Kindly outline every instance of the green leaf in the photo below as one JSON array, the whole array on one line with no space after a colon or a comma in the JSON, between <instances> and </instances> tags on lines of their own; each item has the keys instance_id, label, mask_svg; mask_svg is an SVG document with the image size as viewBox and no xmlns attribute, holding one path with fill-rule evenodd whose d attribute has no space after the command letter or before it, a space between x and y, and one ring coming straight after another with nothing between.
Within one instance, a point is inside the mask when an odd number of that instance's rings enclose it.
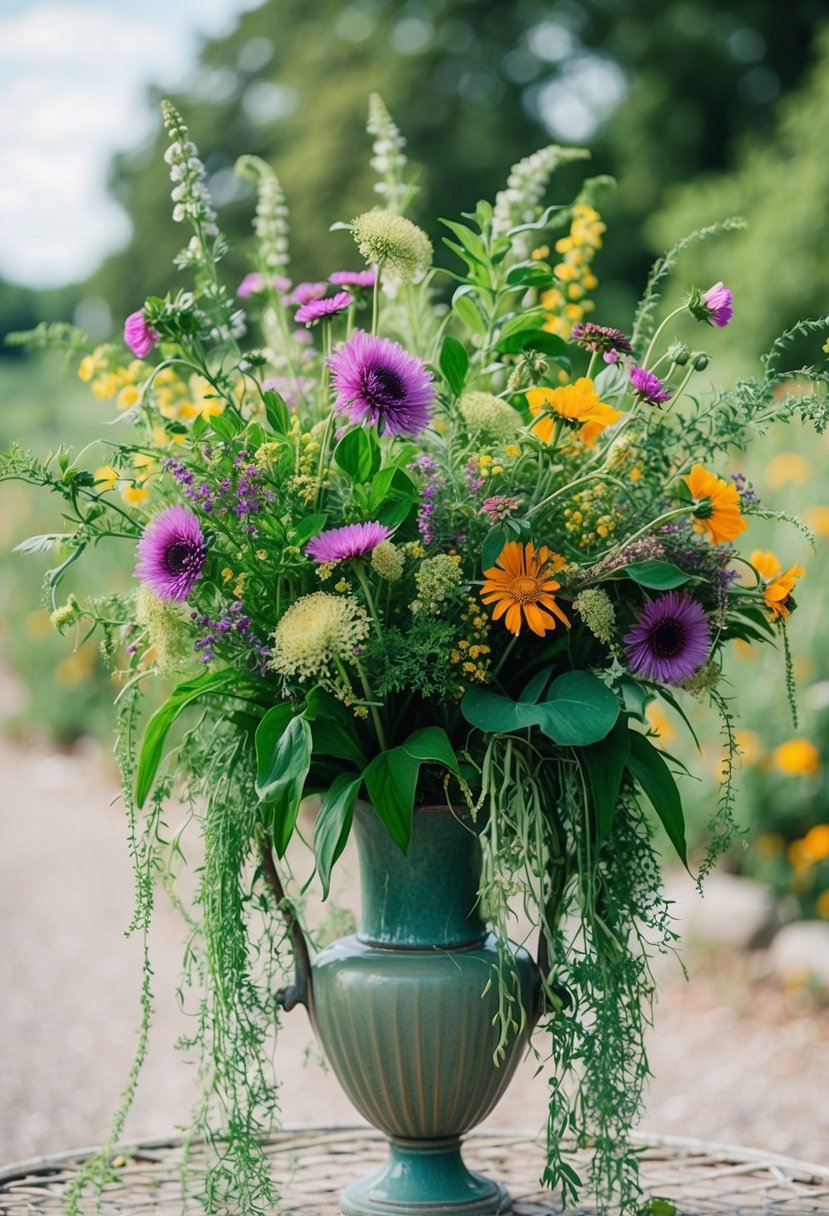
<instances>
[{"instance_id":1,"label":"green leaf","mask_svg":"<svg viewBox=\"0 0 829 1216\"><path fill-rule=\"evenodd\" d=\"M573 671L564 674L553 681L543 702L517 702L486 689L469 688L461 702L461 711L468 722L482 730L495 733L507 733L535 725L556 743L568 746L587 746L604 738L612 729L618 717L620 707L617 698L599 679L587 672Z\"/></svg>"},{"instance_id":2,"label":"green leaf","mask_svg":"<svg viewBox=\"0 0 829 1216\"><path fill-rule=\"evenodd\" d=\"M539 329L546 318L546 314L543 309L530 309L511 318L502 325L498 346L513 335L526 331Z\"/></svg>"},{"instance_id":3,"label":"green leaf","mask_svg":"<svg viewBox=\"0 0 829 1216\"><path fill-rule=\"evenodd\" d=\"M617 686L625 711L643 724L647 722L646 713L646 707L654 698L653 692L645 688L630 676L625 675L618 680Z\"/></svg>"},{"instance_id":4,"label":"green leaf","mask_svg":"<svg viewBox=\"0 0 829 1216\"><path fill-rule=\"evenodd\" d=\"M323 797L314 825L313 844L317 870L322 885L323 899L327 899L330 888L330 876L334 864L343 851L352 825L354 809L363 777L341 772L335 779Z\"/></svg>"},{"instance_id":5,"label":"green leaf","mask_svg":"<svg viewBox=\"0 0 829 1216\"><path fill-rule=\"evenodd\" d=\"M213 694L228 694L231 689L239 689L239 675L235 670L227 669L219 672L207 672L177 686L170 698L152 715L147 724L138 761L136 781L136 801L138 808L142 807L151 789L161 762L165 740L172 725L188 705L202 696Z\"/></svg>"},{"instance_id":6,"label":"green leaf","mask_svg":"<svg viewBox=\"0 0 829 1216\"><path fill-rule=\"evenodd\" d=\"M551 678L552 674L552 667L548 665L541 668L528 682L520 694L519 700L523 702L536 703L540 698Z\"/></svg>"},{"instance_id":7,"label":"green leaf","mask_svg":"<svg viewBox=\"0 0 829 1216\"><path fill-rule=\"evenodd\" d=\"M306 708L303 715L311 724L312 730L313 752L315 756L322 755L352 761L362 770L368 760L358 738L354 718L343 705L330 694L317 687L309 692L306 699Z\"/></svg>"},{"instance_id":8,"label":"green leaf","mask_svg":"<svg viewBox=\"0 0 829 1216\"><path fill-rule=\"evenodd\" d=\"M223 413L209 416L208 420L210 428L223 440L229 440L235 437L244 427L244 421L234 411L227 411Z\"/></svg>"},{"instance_id":9,"label":"green leaf","mask_svg":"<svg viewBox=\"0 0 829 1216\"><path fill-rule=\"evenodd\" d=\"M457 396L462 391L469 365L468 355L463 345L451 335L446 335L443 342L439 359L439 365L447 384L453 393Z\"/></svg>"},{"instance_id":10,"label":"green leaf","mask_svg":"<svg viewBox=\"0 0 829 1216\"><path fill-rule=\"evenodd\" d=\"M659 560L648 560L624 566L620 569L639 585L649 589L668 591L683 585L688 582L690 577L672 563Z\"/></svg>"},{"instance_id":11,"label":"green leaf","mask_svg":"<svg viewBox=\"0 0 829 1216\"><path fill-rule=\"evenodd\" d=\"M270 818L275 848L279 858L284 855L295 826L304 786L311 762L312 734L310 725L302 715L295 715L291 706L279 705L269 710L260 723L255 736L257 763L256 790ZM285 721L285 710L290 720Z\"/></svg>"},{"instance_id":12,"label":"green leaf","mask_svg":"<svg viewBox=\"0 0 829 1216\"><path fill-rule=\"evenodd\" d=\"M441 218L440 222L451 231L460 243L467 255L485 267L488 263L489 259L481 237L465 226L459 223Z\"/></svg>"},{"instance_id":13,"label":"green leaf","mask_svg":"<svg viewBox=\"0 0 829 1216\"><path fill-rule=\"evenodd\" d=\"M371 803L393 838L403 852L407 851L411 837L414 800L421 762L432 761L443 765L455 774L459 772L458 761L443 728L428 727L414 732L402 745L385 751L376 756L364 771L363 776Z\"/></svg>"},{"instance_id":14,"label":"green leaf","mask_svg":"<svg viewBox=\"0 0 829 1216\"><path fill-rule=\"evenodd\" d=\"M364 771L363 776L370 801L394 840L405 854L411 839L414 800L420 762L401 746L382 752L374 758Z\"/></svg>"},{"instance_id":15,"label":"green leaf","mask_svg":"<svg viewBox=\"0 0 829 1216\"><path fill-rule=\"evenodd\" d=\"M272 390L265 390L262 395L267 419L273 431L282 434L286 434L290 428L290 413L286 403L281 395Z\"/></svg>"},{"instance_id":16,"label":"green leaf","mask_svg":"<svg viewBox=\"0 0 829 1216\"><path fill-rule=\"evenodd\" d=\"M631 751L626 763L628 769L652 805L678 855L684 866L688 869L684 815L680 795L674 779L662 755L644 735L638 732L631 732L630 739Z\"/></svg>"},{"instance_id":17,"label":"green leaf","mask_svg":"<svg viewBox=\"0 0 829 1216\"><path fill-rule=\"evenodd\" d=\"M456 293L452 305L453 310L466 327L474 333L482 336L487 333L487 323L480 310L478 304L474 301L469 293L462 294Z\"/></svg>"},{"instance_id":18,"label":"green leaf","mask_svg":"<svg viewBox=\"0 0 829 1216\"><path fill-rule=\"evenodd\" d=\"M433 726L420 729L412 733L402 746L405 751L410 755L421 761L430 761L440 763L456 775L459 771L459 766L456 754L443 728Z\"/></svg>"},{"instance_id":19,"label":"green leaf","mask_svg":"<svg viewBox=\"0 0 829 1216\"><path fill-rule=\"evenodd\" d=\"M522 331L513 334L506 339L499 341L497 349L502 353L516 354L530 347L548 355L562 366L570 367L570 361L567 355L568 347L560 337L541 328L535 328L530 330Z\"/></svg>"},{"instance_id":20,"label":"green leaf","mask_svg":"<svg viewBox=\"0 0 829 1216\"><path fill-rule=\"evenodd\" d=\"M293 543L300 547L303 543L319 533L325 526L327 519L326 514L316 514L306 517L299 521L293 531Z\"/></svg>"},{"instance_id":21,"label":"green leaf","mask_svg":"<svg viewBox=\"0 0 829 1216\"><path fill-rule=\"evenodd\" d=\"M502 524L496 524L487 534L484 540L481 551L481 563L482 571L494 566L505 545L512 537L510 530Z\"/></svg>"},{"instance_id":22,"label":"green leaf","mask_svg":"<svg viewBox=\"0 0 829 1216\"><path fill-rule=\"evenodd\" d=\"M521 263L511 268L507 276L507 283L512 286L528 287L532 286L541 287L549 286L553 280L553 275L550 266L542 263Z\"/></svg>"},{"instance_id":23,"label":"green leaf","mask_svg":"<svg viewBox=\"0 0 829 1216\"><path fill-rule=\"evenodd\" d=\"M362 427L358 427L347 432L334 449L334 461L356 482L367 482L380 468L380 454L378 441L374 432Z\"/></svg>"},{"instance_id":24,"label":"green leaf","mask_svg":"<svg viewBox=\"0 0 829 1216\"><path fill-rule=\"evenodd\" d=\"M625 719L618 720L611 731L603 740L582 749L580 753L593 801L596 820L596 835L598 843L604 841L610 834L623 773L629 757L631 748L630 738L631 732Z\"/></svg>"}]
</instances>

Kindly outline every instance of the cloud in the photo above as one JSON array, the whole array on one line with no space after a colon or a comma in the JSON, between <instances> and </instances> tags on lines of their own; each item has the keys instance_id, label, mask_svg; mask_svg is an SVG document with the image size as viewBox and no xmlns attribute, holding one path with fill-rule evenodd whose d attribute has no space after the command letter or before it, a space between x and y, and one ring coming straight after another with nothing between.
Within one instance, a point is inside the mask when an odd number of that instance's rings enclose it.
<instances>
[{"instance_id":1,"label":"cloud","mask_svg":"<svg viewBox=\"0 0 829 1216\"><path fill-rule=\"evenodd\" d=\"M87 276L105 254L122 244L130 233L126 216L106 194L106 175L113 152L139 144L157 120L145 104L144 89L150 79L172 85L192 63L197 28L215 33L242 9L252 7L249 0L146 0L141 6L121 0L75 3L71 0L34 0L12 15L0 17L0 227L0 276L45 288Z\"/></svg>"}]
</instances>

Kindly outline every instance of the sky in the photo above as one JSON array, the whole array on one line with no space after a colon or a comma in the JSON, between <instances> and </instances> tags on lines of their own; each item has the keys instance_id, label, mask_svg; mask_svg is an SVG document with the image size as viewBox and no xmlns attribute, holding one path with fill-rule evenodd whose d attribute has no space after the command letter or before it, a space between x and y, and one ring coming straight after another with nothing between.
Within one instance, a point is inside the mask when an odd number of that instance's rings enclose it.
<instances>
[{"instance_id":1,"label":"sky","mask_svg":"<svg viewBox=\"0 0 829 1216\"><path fill-rule=\"evenodd\" d=\"M38 288L56 286L86 277L107 253L123 245L129 236L129 220L106 192L107 169L113 152L140 144L157 120L143 96L149 81L172 87L193 65L203 35L217 35L231 28L239 14L258 5L254 0L0 0L0 277Z\"/></svg>"}]
</instances>

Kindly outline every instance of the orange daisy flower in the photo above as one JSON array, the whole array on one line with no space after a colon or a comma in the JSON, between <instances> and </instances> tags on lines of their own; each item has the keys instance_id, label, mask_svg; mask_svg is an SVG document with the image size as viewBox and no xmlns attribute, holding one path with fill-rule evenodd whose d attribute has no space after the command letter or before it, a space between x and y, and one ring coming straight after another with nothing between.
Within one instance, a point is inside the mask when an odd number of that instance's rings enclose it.
<instances>
[{"instance_id":1,"label":"orange daisy flower","mask_svg":"<svg viewBox=\"0 0 829 1216\"><path fill-rule=\"evenodd\" d=\"M532 541L523 545L516 540L505 545L495 565L484 572L485 580L480 593L484 603L496 605L493 612L493 621L505 617L506 628L517 637L522 625L522 615L530 629L540 636L555 628L557 618L569 629L570 623L557 604L553 594L561 585L549 575L565 566L564 559L543 546L536 552Z\"/></svg>"},{"instance_id":2,"label":"orange daisy flower","mask_svg":"<svg viewBox=\"0 0 829 1216\"><path fill-rule=\"evenodd\" d=\"M741 533L747 529L748 525L742 516L739 495L736 486L709 472L698 463L692 469L690 474L684 478L692 496L699 505L693 523L694 530L701 534L707 532L713 545L734 540Z\"/></svg>"},{"instance_id":3,"label":"orange daisy flower","mask_svg":"<svg viewBox=\"0 0 829 1216\"><path fill-rule=\"evenodd\" d=\"M601 432L622 417L622 413L611 406L600 401L592 380L582 376L575 383L556 388L537 388L528 390L526 394L531 413L537 420L531 427L532 432L544 443L551 442L555 427L555 418L550 415L550 410L564 419L582 424L578 432L579 437L587 447L592 447Z\"/></svg>"},{"instance_id":4,"label":"orange daisy flower","mask_svg":"<svg viewBox=\"0 0 829 1216\"><path fill-rule=\"evenodd\" d=\"M805 569L795 563L784 572L781 563L772 551L754 550L748 560L756 568L764 582L764 600L771 612L772 618L789 616L791 608L791 595L797 581L805 575Z\"/></svg>"}]
</instances>

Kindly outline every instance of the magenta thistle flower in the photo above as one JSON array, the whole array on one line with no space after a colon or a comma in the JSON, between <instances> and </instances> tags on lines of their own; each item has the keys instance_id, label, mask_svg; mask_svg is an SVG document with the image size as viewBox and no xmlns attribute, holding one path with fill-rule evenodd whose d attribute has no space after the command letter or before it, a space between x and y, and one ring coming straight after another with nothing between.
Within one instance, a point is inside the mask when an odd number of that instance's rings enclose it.
<instances>
[{"instance_id":1,"label":"magenta thistle flower","mask_svg":"<svg viewBox=\"0 0 829 1216\"><path fill-rule=\"evenodd\" d=\"M148 326L144 318L144 313L142 309L129 314L124 323L123 335L125 343L137 358L142 359L152 350L158 340L158 334Z\"/></svg>"},{"instance_id":2,"label":"magenta thistle flower","mask_svg":"<svg viewBox=\"0 0 829 1216\"><path fill-rule=\"evenodd\" d=\"M298 284L287 298L287 302L301 306L307 304L309 301L321 299L326 293L328 289L328 282L303 282Z\"/></svg>"},{"instance_id":3,"label":"magenta thistle flower","mask_svg":"<svg viewBox=\"0 0 829 1216\"><path fill-rule=\"evenodd\" d=\"M320 533L307 544L305 552L317 563L336 563L352 558L359 558L365 556L391 535L391 530L380 522L370 521L326 530Z\"/></svg>"},{"instance_id":4,"label":"magenta thistle flower","mask_svg":"<svg viewBox=\"0 0 829 1216\"><path fill-rule=\"evenodd\" d=\"M711 629L708 617L702 607L685 592L672 591L660 596L646 604L638 618L637 622L624 639L628 662L632 673L660 683L679 684L694 674L707 659L711 645Z\"/></svg>"},{"instance_id":5,"label":"magenta thistle flower","mask_svg":"<svg viewBox=\"0 0 829 1216\"><path fill-rule=\"evenodd\" d=\"M652 404L659 404L670 399L671 393L665 389L659 378L653 373L639 367L630 370L629 378L638 395Z\"/></svg>"},{"instance_id":6,"label":"magenta thistle flower","mask_svg":"<svg viewBox=\"0 0 829 1216\"><path fill-rule=\"evenodd\" d=\"M185 600L200 576L206 559L206 545L197 517L184 506L174 504L161 512L146 528L139 542L137 551L139 560L135 570L136 577L146 581L161 599Z\"/></svg>"},{"instance_id":7,"label":"magenta thistle flower","mask_svg":"<svg viewBox=\"0 0 829 1216\"><path fill-rule=\"evenodd\" d=\"M348 308L353 303L353 298L347 291L342 291L330 298L310 300L299 308L294 317L295 323L309 325L325 317L334 315Z\"/></svg>"},{"instance_id":8,"label":"magenta thistle flower","mask_svg":"<svg viewBox=\"0 0 829 1216\"><path fill-rule=\"evenodd\" d=\"M707 312L707 319L710 324L720 328L726 327L733 316L733 293L720 281L703 293L701 298Z\"/></svg>"},{"instance_id":9,"label":"magenta thistle flower","mask_svg":"<svg viewBox=\"0 0 829 1216\"><path fill-rule=\"evenodd\" d=\"M420 360L406 352L395 341L370 335L363 331L356 331L343 348L328 360L336 393L335 408L348 415L355 424L368 422L389 435L416 435L429 424L429 407L433 399L432 374Z\"/></svg>"},{"instance_id":10,"label":"magenta thistle flower","mask_svg":"<svg viewBox=\"0 0 829 1216\"><path fill-rule=\"evenodd\" d=\"M274 274L267 279L260 272L251 272L245 276L237 289L237 297L246 298L270 289L279 292L289 291L292 281L282 276Z\"/></svg>"},{"instance_id":11,"label":"magenta thistle flower","mask_svg":"<svg viewBox=\"0 0 829 1216\"><path fill-rule=\"evenodd\" d=\"M329 281L334 285L359 289L370 289L374 287L376 280L376 269L372 267L357 271L341 271L333 272L329 277Z\"/></svg>"}]
</instances>

